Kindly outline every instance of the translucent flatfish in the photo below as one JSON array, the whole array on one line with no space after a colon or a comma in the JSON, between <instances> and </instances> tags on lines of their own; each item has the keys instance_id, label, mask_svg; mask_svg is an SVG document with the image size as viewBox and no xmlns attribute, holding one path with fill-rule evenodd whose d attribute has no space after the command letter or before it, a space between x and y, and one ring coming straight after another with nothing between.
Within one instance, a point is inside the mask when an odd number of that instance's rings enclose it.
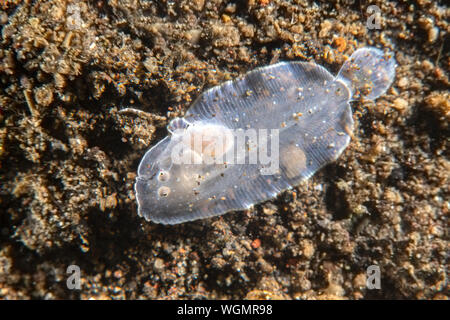
<instances>
[{"instance_id":1,"label":"translucent flatfish","mask_svg":"<svg viewBox=\"0 0 450 320\"><path fill-rule=\"evenodd\" d=\"M173 224L220 215L230 211L246 209L257 203L273 198L282 191L293 187L312 176L318 169L337 159L349 143L353 125L350 102L356 93L374 99L389 87L395 74L395 60L376 48L364 48L356 51L344 65L337 78L322 67L311 62L284 62L256 69L239 78L208 90L195 101L184 117L172 120L168 126L170 134L147 152L140 163L135 187L139 215L156 223ZM365 66L373 66L372 72Z\"/></svg>"}]
</instances>

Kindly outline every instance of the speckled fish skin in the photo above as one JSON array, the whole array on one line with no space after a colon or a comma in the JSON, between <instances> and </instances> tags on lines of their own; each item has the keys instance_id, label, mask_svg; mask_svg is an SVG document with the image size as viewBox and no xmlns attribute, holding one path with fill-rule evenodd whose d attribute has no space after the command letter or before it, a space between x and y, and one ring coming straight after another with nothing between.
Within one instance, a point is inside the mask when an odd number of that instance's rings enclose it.
<instances>
[{"instance_id":1,"label":"speckled fish skin","mask_svg":"<svg viewBox=\"0 0 450 320\"><path fill-rule=\"evenodd\" d=\"M395 61L391 54L385 54L376 48L364 48L356 51L344 64L336 78L322 67L312 62L283 62L256 69L239 78L207 90L195 101L183 119L177 118L167 126L170 134L147 152L140 163L135 187L139 215L156 223L175 224L224 214L230 211L242 210L274 197L281 192L296 186L310 177L323 166L337 159L350 142L353 124L350 102L353 96L365 94L366 98L375 99L386 91L391 84L395 75ZM279 169L275 174L261 175L262 164L206 164L175 164L171 156L174 148L186 135L205 134L224 136L236 129L279 129Z\"/></svg>"}]
</instances>

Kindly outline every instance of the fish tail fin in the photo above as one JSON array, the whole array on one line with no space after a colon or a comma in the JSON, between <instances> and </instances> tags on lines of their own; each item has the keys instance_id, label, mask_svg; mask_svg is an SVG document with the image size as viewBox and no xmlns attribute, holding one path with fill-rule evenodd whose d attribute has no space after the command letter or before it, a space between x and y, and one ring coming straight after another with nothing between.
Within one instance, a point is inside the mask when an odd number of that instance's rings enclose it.
<instances>
[{"instance_id":1,"label":"fish tail fin","mask_svg":"<svg viewBox=\"0 0 450 320\"><path fill-rule=\"evenodd\" d=\"M337 79L343 82L349 87L352 92L353 99L363 96L369 100L374 100L385 92L391 85L395 77L396 62L392 53L388 52L386 53L376 48L370 47L360 49L356 50L340 69Z\"/></svg>"}]
</instances>

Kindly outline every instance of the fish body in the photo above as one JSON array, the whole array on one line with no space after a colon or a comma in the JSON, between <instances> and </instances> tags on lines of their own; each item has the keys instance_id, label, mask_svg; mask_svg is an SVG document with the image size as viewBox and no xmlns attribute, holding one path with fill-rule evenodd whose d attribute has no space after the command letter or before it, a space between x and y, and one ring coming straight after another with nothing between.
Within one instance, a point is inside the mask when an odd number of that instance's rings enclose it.
<instances>
[{"instance_id":1,"label":"fish body","mask_svg":"<svg viewBox=\"0 0 450 320\"><path fill-rule=\"evenodd\" d=\"M353 122L350 101L362 95L369 99L375 99L386 91L391 84L395 75L395 61L391 54L386 54L376 48L363 48L356 51L344 64L336 77L320 66L312 62L282 62L253 70L241 77L205 91L193 104L183 118L176 118L168 124L169 135L149 150L141 161L135 186L139 215L156 223L175 224L220 215L230 211L247 209L256 204L275 197L281 192L296 186L310 177L323 166L337 159L349 143L353 128Z\"/></svg>"}]
</instances>

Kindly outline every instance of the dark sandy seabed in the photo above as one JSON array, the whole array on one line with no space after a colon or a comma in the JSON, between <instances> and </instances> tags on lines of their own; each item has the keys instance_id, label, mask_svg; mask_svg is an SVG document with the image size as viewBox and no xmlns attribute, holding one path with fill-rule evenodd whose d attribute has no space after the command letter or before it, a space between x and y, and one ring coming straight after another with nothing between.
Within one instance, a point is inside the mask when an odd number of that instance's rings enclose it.
<instances>
[{"instance_id":1,"label":"dark sandy seabed","mask_svg":"<svg viewBox=\"0 0 450 320\"><path fill-rule=\"evenodd\" d=\"M441 1L280 1L276 0L216 1L197 0L167 1L120 0L110 1L1 1L0 86L0 298L7 299L202 299L206 298L289 299L447 299L449 180L450 166L448 148L450 110L449 101L449 8ZM165 126L172 117L181 116L202 91L253 69L279 61L315 61L335 73L352 52L366 44L394 51L398 65L396 78L390 90L375 102L353 102L355 129L351 143L340 158L300 186L250 210L174 226L155 225L137 216L133 186L139 161L147 149L167 134ZM378 265L381 271L381 290L368 290L365 284L367 266ZM81 290L68 290L66 268L74 263L81 268ZM381 9L379 30L366 28L368 6L373 3ZM127 106L150 113L147 117L117 113Z\"/></svg>"}]
</instances>

